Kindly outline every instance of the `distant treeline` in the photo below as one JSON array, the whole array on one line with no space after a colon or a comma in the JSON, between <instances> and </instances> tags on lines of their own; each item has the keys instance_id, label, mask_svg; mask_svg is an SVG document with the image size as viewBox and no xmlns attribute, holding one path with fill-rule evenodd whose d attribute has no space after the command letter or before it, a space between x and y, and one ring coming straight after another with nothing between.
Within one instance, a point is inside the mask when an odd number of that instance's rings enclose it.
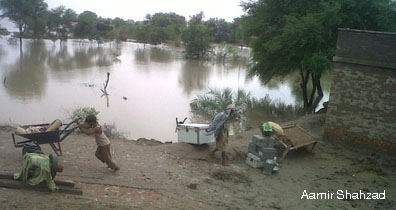
<instances>
[{"instance_id":1,"label":"distant treeline","mask_svg":"<svg viewBox=\"0 0 396 210\"><path fill-rule=\"evenodd\" d=\"M99 43L116 40L125 41L128 39L132 39L142 43L146 43L155 45L163 43L172 43L179 44L182 40L183 33L187 33L188 23L185 17L174 13L165 13L147 14L143 21L126 20L119 18L106 18L100 17L92 11L85 11L79 14L72 10L62 6L52 9L48 9L48 5L42 0L0 0L0 8L3 13L1 17L7 17L14 22L19 30L14 36L19 38L47 39L64 41L71 38L95 40ZM202 21L202 25L208 33L210 42L219 43L223 42L243 45L245 43L240 32L241 28L239 22L239 18L237 18L231 23L219 18L211 18L206 21ZM202 19L203 14L199 14Z\"/></svg>"}]
</instances>

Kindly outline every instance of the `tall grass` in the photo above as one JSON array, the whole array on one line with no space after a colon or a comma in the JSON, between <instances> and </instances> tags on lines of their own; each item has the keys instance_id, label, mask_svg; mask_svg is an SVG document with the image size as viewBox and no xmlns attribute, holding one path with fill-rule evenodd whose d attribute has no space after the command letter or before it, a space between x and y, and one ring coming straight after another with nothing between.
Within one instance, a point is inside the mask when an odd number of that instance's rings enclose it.
<instances>
[{"instance_id":1,"label":"tall grass","mask_svg":"<svg viewBox=\"0 0 396 210\"><path fill-rule=\"evenodd\" d=\"M305 114L303 107L298 105L289 105L279 101L275 101L271 99L267 94L265 97L260 99L252 98L251 99L249 104L247 116L254 121L260 119L270 120L275 121L284 121L293 120Z\"/></svg>"},{"instance_id":2,"label":"tall grass","mask_svg":"<svg viewBox=\"0 0 396 210\"><path fill-rule=\"evenodd\" d=\"M234 103L236 108L235 112L231 118L240 122L249 121L253 124L268 120L281 121L293 120L304 114L303 107L296 105L288 105L282 102L274 101L267 95L263 98L257 99L251 96L251 94L243 90L239 90L235 92L228 88L223 89L210 89L207 93L198 96L190 102L190 106L192 114L195 119L205 120L209 121L218 113L225 110L228 104Z\"/></svg>"}]
</instances>

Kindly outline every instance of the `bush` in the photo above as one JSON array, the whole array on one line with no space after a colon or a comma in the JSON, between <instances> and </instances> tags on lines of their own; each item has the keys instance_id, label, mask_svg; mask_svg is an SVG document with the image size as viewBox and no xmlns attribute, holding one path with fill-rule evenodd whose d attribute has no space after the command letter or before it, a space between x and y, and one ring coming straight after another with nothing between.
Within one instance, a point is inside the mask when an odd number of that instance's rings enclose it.
<instances>
[{"instance_id":1,"label":"bush","mask_svg":"<svg viewBox=\"0 0 396 210\"><path fill-rule=\"evenodd\" d=\"M93 107L77 107L79 108L75 108L70 115L70 120L81 119L83 122L87 116L90 115L94 115L96 116L100 113Z\"/></svg>"}]
</instances>

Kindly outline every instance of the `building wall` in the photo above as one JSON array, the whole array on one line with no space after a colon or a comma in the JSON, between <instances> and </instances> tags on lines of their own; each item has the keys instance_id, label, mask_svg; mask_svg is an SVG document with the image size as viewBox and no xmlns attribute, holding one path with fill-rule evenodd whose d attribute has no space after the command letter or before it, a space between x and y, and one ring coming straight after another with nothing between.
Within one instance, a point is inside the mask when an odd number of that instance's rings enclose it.
<instances>
[{"instance_id":1,"label":"building wall","mask_svg":"<svg viewBox=\"0 0 396 210\"><path fill-rule=\"evenodd\" d=\"M363 31L340 29L338 36L336 55L333 59L334 63L332 75L333 80L330 94L329 105L326 119L325 130L325 138L360 142L378 146L386 150L391 149L396 149L396 33L390 33Z\"/></svg>"}]
</instances>

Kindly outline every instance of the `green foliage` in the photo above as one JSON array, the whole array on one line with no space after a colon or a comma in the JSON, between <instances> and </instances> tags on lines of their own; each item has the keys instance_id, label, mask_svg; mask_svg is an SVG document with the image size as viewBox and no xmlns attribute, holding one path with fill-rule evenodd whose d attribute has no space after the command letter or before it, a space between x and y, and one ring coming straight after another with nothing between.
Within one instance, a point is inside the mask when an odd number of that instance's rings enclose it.
<instances>
[{"instance_id":1,"label":"green foliage","mask_svg":"<svg viewBox=\"0 0 396 210\"><path fill-rule=\"evenodd\" d=\"M61 6L56 8L49 11L49 16L47 25L48 29L49 36L54 40L60 39L58 40L64 41L68 39L70 35L73 31L73 22L77 21L77 16L76 12L70 9L67 9L63 6Z\"/></svg>"},{"instance_id":2,"label":"green foliage","mask_svg":"<svg viewBox=\"0 0 396 210\"><path fill-rule=\"evenodd\" d=\"M171 43L179 45L184 41L186 45L186 56L190 58L195 58L199 59L205 57L210 48L210 43L213 41L217 43L239 43L239 35L241 30L241 23L237 22L230 23L218 18L212 18L207 21L202 21L203 13L193 16L188 25L185 17L172 12L164 13L147 14L145 20L136 22L132 20L124 20L120 18L108 19L99 17L93 12L89 11L85 11L78 15L72 10L62 6L52 9L48 11L48 7L44 0L0 0L0 9L3 13L0 17L9 17L12 21L16 23L20 33L15 36L20 38L21 43L23 38L48 38L54 41L58 40L65 41L71 37L82 39L96 40L98 44L116 39L116 41L127 41L127 39L135 39L139 42L152 44Z\"/></svg>"},{"instance_id":3,"label":"green foliage","mask_svg":"<svg viewBox=\"0 0 396 210\"><path fill-rule=\"evenodd\" d=\"M328 56L327 59L331 60L332 49L335 42L336 28L333 27L339 24L339 19L337 15L338 4L328 5L324 4L319 1L294 1L294 3L287 1L262 0L253 5L246 5L245 9L253 13L245 18L245 27L247 28L249 35L257 37L251 42L252 52L252 57L254 61L252 65L252 70L268 80L275 76L282 76L301 68L307 69L307 67L317 67L317 69L309 69L315 71L321 71L329 68L328 62L322 66L317 66L311 63L318 63L311 59L315 53L319 57Z\"/></svg>"},{"instance_id":4,"label":"green foliage","mask_svg":"<svg viewBox=\"0 0 396 210\"><path fill-rule=\"evenodd\" d=\"M218 43L226 42L229 43L231 39L231 33L232 35L231 28L231 23L226 22L224 19L212 18L209 19L209 20L204 23L207 27L209 31L209 33L213 41L213 42Z\"/></svg>"},{"instance_id":5,"label":"green foliage","mask_svg":"<svg viewBox=\"0 0 396 210\"><path fill-rule=\"evenodd\" d=\"M89 11L85 11L79 15L77 20L77 24L75 28L74 34L76 38L87 38L91 40L95 39L96 29L97 15L94 13Z\"/></svg>"},{"instance_id":6,"label":"green foliage","mask_svg":"<svg viewBox=\"0 0 396 210\"><path fill-rule=\"evenodd\" d=\"M253 123L260 123L263 119L268 120L283 121L296 119L304 114L303 108L297 105L287 105L281 102L273 101L268 95L261 99L257 99L253 97L248 93L242 90L238 90L236 93L231 91L231 89L227 88L225 89L212 89L207 93L198 96L190 102L190 108L194 118L201 120L210 120L218 113L224 111L229 104L234 103L236 108L235 113L232 115L233 119L240 121L254 121L260 118L260 120Z\"/></svg>"},{"instance_id":7,"label":"green foliage","mask_svg":"<svg viewBox=\"0 0 396 210\"><path fill-rule=\"evenodd\" d=\"M242 22L246 19L240 18L234 18L234 20L232 24L231 25L231 35L230 42L233 43L238 44L242 46L247 46L250 41L249 37L250 36L246 35L246 31L244 27L244 23Z\"/></svg>"},{"instance_id":8,"label":"green foliage","mask_svg":"<svg viewBox=\"0 0 396 210\"><path fill-rule=\"evenodd\" d=\"M138 25L136 29L135 36L136 40L141 43L145 43L143 44L149 43L149 36L148 38L147 33L149 33L149 26L144 24L140 24L142 25Z\"/></svg>"},{"instance_id":9,"label":"green foliage","mask_svg":"<svg viewBox=\"0 0 396 210\"><path fill-rule=\"evenodd\" d=\"M184 17L173 13L157 13L151 16L150 14L146 15L146 20L143 22L137 24L139 25L135 29L136 41L143 43L149 43L155 45L167 42L180 42L181 38L181 32L186 25L186 21Z\"/></svg>"},{"instance_id":10,"label":"green foliage","mask_svg":"<svg viewBox=\"0 0 396 210\"><path fill-rule=\"evenodd\" d=\"M260 119L260 121L264 120L269 121L267 120L278 121L288 121L296 119L301 116L305 115L303 107L296 105L288 105L282 102L277 101L273 101L267 94L265 97L260 99L252 98L249 102L246 114L248 118L252 119L254 122L253 118Z\"/></svg>"},{"instance_id":11,"label":"green foliage","mask_svg":"<svg viewBox=\"0 0 396 210\"><path fill-rule=\"evenodd\" d=\"M100 18L97 20L96 27L96 32L95 39L98 40L104 40L104 41L113 39L115 35L113 32L114 32L114 28L112 24L111 19L104 19Z\"/></svg>"},{"instance_id":12,"label":"green foliage","mask_svg":"<svg viewBox=\"0 0 396 210\"><path fill-rule=\"evenodd\" d=\"M233 103L236 109L234 117L239 120L244 120L244 114L250 99L250 94L242 90L239 90L234 94L231 89L227 88L222 90L218 89L211 89L208 93L201 95L197 96L196 98L192 100L190 104L191 112L197 117L207 119L211 119L218 113L225 110L228 105Z\"/></svg>"},{"instance_id":13,"label":"green foliage","mask_svg":"<svg viewBox=\"0 0 396 210\"><path fill-rule=\"evenodd\" d=\"M343 1L337 0L299 0L295 1L285 0L259 0L255 2L246 2L243 6L247 14L242 20L245 35L251 38L252 55L251 72L261 77L265 82L274 77L281 77L297 70L301 72L301 85L304 97L304 107L311 106L316 89L318 92L318 98L322 96L320 81L321 74L326 70L331 69L332 61L335 52L337 33L337 28L341 27L358 29L394 31L396 22L395 2L391 0L347 0ZM311 93L311 98L308 98L306 87L310 77L314 87Z\"/></svg>"},{"instance_id":14,"label":"green foliage","mask_svg":"<svg viewBox=\"0 0 396 210\"><path fill-rule=\"evenodd\" d=\"M237 49L232 45L224 42L220 44L219 44L215 50L215 52L214 52L217 59L218 60L224 61L228 59L237 60L238 58Z\"/></svg>"},{"instance_id":15,"label":"green foliage","mask_svg":"<svg viewBox=\"0 0 396 210\"><path fill-rule=\"evenodd\" d=\"M100 113L93 107L76 107L72 112L69 117L71 120L80 119L83 121L84 121L87 116L90 115L94 115L96 116Z\"/></svg>"},{"instance_id":16,"label":"green foliage","mask_svg":"<svg viewBox=\"0 0 396 210\"><path fill-rule=\"evenodd\" d=\"M203 24L203 13L201 11L201 13L193 16L190 20L188 24L188 26L182 33L182 40L184 43L186 50L185 48L185 53L187 58L200 59L204 58L207 54L210 48L210 37L208 28Z\"/></svg>"},{"instance_id":17,"label":"green foliage","mask_svg":"<svg viewBox=\"0 0 396 210\"><path fill-rule=\"evenodd\" d=\"M27 29L31 30L31 33L37 36L42 34L45 27L46 12L48 7L44 0L0 0L0 9L3 13L2 16L7 17L16 24L16 26L19 30L20 45L22 46L22 38L24 34Z\"/></svg>"}]
</instances>

